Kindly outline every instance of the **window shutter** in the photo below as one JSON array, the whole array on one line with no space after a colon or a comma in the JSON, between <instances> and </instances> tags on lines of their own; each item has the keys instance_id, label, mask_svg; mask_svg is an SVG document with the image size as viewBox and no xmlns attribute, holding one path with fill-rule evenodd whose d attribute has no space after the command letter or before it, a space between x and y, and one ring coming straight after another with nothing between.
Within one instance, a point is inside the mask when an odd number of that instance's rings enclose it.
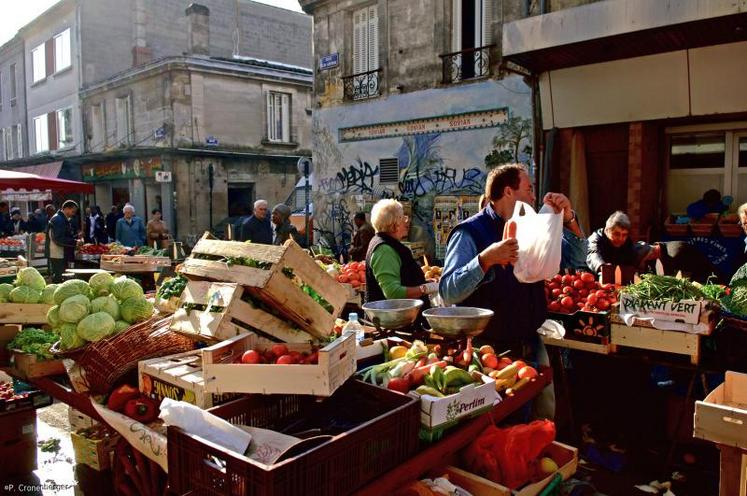
<instances>
[{"instance_id":1,"label":"window shutter","mask_svg":"<svg viewBox=\"0 0 747 496\"><path fill-rule=\"evenodd\" d=\"M47 77L55 72L54 56L55 52L55 43L53 38L50 39L45 42L45 70Z\"/></svg>"},{"instance_id":2,"label":"window shutter","mask_svg":"<svg viewBox=\"0 0 747 496\"><path fill-rule=\"evenodd\" d=\"M282 102L281 106L282 110L281 118L282 120L282 136L281 140L284 142L290 142L290 95L284 93L281 98Z\"/></svg>"},{"instance_id":3,"label":"window shutter","mask_svg":"<svg viewBox=\"0 0 747 496\"><path fill-rule=\"evenodd\" d=\"M375 5L368 8L368 37L367 41L368 49L368 63L365 71L372 71L379 68L379 54L378 31L378 7Z\"/></svg>"},{"instance_id":4,"label":"window shutter","mask_svg":"<svg viewBox=\"0 0 747 496\"><path fill-rule=\"evenodd\" d=\"M458 52L462 50L462 0L452 0L452 52Z\"/></svg>"},{"instance_id":5,"label":"window shutter","mask_svg":"<svg viewBox=\"0 0 747 496\"><path fill-rule=\"evenodd\" d=\"M17 157L22 159L23 155L23 143L22 128L20 124L16 124L17 144Z\"/></svg>"},{"instance_id":6,"label":"window shutter","mask_svg":"<svg viewBox=\"0 0 747 496\"><path fill-rule=\"evenodd\" d=\"M358 74L366 71L367 64L366 61L366 55L367 47L366 43L367 35L367 24L366 20L367 16L367 9L363 9L354 13L353 48L353 73Z\"/></svg>"},{"instance_id":7,"label":"window shutter","mask_svg":"<svg viewBox=\"0 0 747 496\"><path fill-rule=\"evenodd\" d=\"M266 134L267 140L273 140L273 125L272 127L273 120L272 97L272 93L266 91Z\"/></svg>"},{"instance_id":8,"label":"window shutter","mask_svg":"<svg viewBox=\"0 0 747 496\"><path fill-rule=\"evenodd\" d=\"M481 0L482 4L482 33L481 46L486 46L492 44L493 42L492 22L494 9L494 5L495 0Z\"/></svg>"},{"instance_id":9,"label":"window shutter","mask_svg":"<svg viewBox=\"0 0 747 496\"><path fill-rule=\"evenodd\" d=\"M58 147L58 142L57 123L56 112L51 112L47 114L48 138L48 150L56 150Z\"/></svg>"}]
</instances>

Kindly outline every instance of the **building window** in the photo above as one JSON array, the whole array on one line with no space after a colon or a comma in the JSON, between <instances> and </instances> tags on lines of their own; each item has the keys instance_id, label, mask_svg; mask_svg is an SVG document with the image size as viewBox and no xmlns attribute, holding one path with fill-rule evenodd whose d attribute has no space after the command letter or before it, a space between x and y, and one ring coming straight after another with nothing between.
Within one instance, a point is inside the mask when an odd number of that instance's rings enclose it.
<instances>
[{"instance_id":1,"label":"building window","mask_svg":"<svg viewBox=\"0 0 747 496\"><path fill-rule=\"evenodd\" d=\"M41 153L49 150L49 135L47 114L44 114L33 119L34 127L35 153Z\"/></svg>"},{"instance_id":2,"label":"building window","mask_svg":"<svg viewBox=\"0 0 747 496\"><path fill-rule=\"evenodd\" d=\"M15 106L16 102L16 64L10 64L10 82L9 80L10 87L10 102L11 106Z\"/></svg>"},{"instance_id":3,"label":"building window","mask_svg":"<svg viewBox=\"0 0 747 496\"><path fill-rule=\"evenodd\" d=\"M72 119L72 111L71 107L66 109L57 110L56 115L57 147L58 149L67 148L73 146Z\"/></svg>"},{"instance_id":4,"label":"building window","mask_svg":"<svg viewBox=\"0 0 747 496\"><path fill-rule=\"evenodd\" d=\"M397 158L381 158L379 161L379 182L382 186L386 184L393 185L397 185L399 182L399 162Z\"/></svg>"},{"instance_id":5,"label":"building window","mask_svg":"<svg viewBox=\"0 0 747 496\"><path fill-rule=\"evenodd\" d=\"M451 53L441 56L443 65L443 83L449 83L488 76L490 71L490 49L493 45L492 26L493 13L495 0L453 0L452 8Z\"/></svg>"},{"instance_id":6,"label":"building window","mask_svg":"<svg viewBox=\"0 0 747 496\"><path fill-rule=\"evenodd\" d=\"M39 82L46 77L46 63L45 44L41 44L32 50L31 54L32 56L32 79L33 83Z\"/></svg>"},{"instance_id":7,"label":"building window","mask_svg":"<svg viewBox=\"0 0 747 496\"><path fill-rule=\"evenodd\" d=\"M91 136L89 145L90 151L95 151L99 149L104 149L106 145L106 133L104 115L103 104L91 105Z\"/></svg>"},{"instance_id":8,"label":"building window","mask_svg":"<svg viewBox=\"0 0 747 496\"><path fill-rule=\"evenodd\" d=\"M2 146L2 153L0 153L0 157L4 160L9 160L8 152L8 148L6 138L6 129L2 128L0 128L0 143Z\"/></svg>"},{"instance_id":9,"label":"building window","mask_svg":"<svg viewBox=\"0 0 747 496\"><path fill-rule=\"evenodd\" d=\"M71 64L70 32L69 28L54 37L55 56L54 67L55 72L68 68Z\"/></svg>"},{"instance_id":10,"label":"building window","mask_svg":"<svg viewBox=\"0 0 747 496\"><path fill-rule=\"evenodd\" d=\"M125 146L131 144L130 105L130 99L129 95L124 97L116 98L115 102L116 124L116 141L118 146Z\"/></svg>"},{"instance_id":11,"label":"building window","mask_svg":"<svg viewBox=\"0 0 747 496\"><path fill-rule=\"evenodd\" d=\"M267 97L267 140L273 142L290 142L290 95L284 93L268 92Z\"/></svg>"},{"instance_id":12,"label":"building window","mask_svg":"<svg viewBox=\"0 0 747 496\"><path fill-rule=\"evenodd\" d=\"M3 99L2 96L2 83L3 79L1 71L0 73L0 110L2 110Z\"/></svg>"},{"instance_id":13,"label":"building window","mask_svg":"<svg viewBox=\"0 0 747 496\"><path fill-rule=\"evenodd\" d=\"M344 78L345 97L352 100L363 99L378 96L379 92L379 79L378 75L379 67L378 13L378 7L374 5L353 12L353 75Z\"/></svg>"},{"instance_id":14,"label":"building window","mask_svg":"<svg viewBox=\"0 0 747 496\"><path fill-rule=\"evenodd\" d=\"M15 152L14 141L14 129L12 126L5 129L5 141L6 155L6 159L11 159L18 158L18 156Z\"/></svg>"},{"instance_id":15,"label":"building window","mask_svg":"<svg viewBox=\"0 0 747 496\"><path fill-rule=\"evenodd\" d=\"M15 126L15 143L16 147L15 151L15 155L18 159L23 157L23 143L22 128L20 123Z\"/></svg>"}]
</instances>

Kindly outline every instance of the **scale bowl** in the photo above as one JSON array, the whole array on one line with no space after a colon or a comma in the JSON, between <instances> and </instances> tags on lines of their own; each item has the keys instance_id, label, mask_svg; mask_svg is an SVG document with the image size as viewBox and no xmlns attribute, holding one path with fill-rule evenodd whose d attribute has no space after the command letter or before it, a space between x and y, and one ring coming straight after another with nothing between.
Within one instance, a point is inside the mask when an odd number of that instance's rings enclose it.
<instances>
[{"instance_id":1,"label":"scale bowl","mask_svg":"<svg viewBox=\"0 0 747 496\"><path fill-rule=\"evenodd\" d=\"M376 325L380 326L381 328L395 330L410 326L417 318L424 301L417 299L392 299L370 302L365 304L361 307L366 313L367 317Z\"/></svg>"},{"instance_id":2,"label":"scale bowl","mask_svg":"<svg viewBox=\"0 0 747 496\"><path fill-rule=\"evenodd\" d=\"M444 337L454 338L473 337L482 333L495 313L491 310L473 307L442 307L440 308L431 308L423 311L423 315L426 319L431 327L433 332Z\"/></svg>"}]
</instances>

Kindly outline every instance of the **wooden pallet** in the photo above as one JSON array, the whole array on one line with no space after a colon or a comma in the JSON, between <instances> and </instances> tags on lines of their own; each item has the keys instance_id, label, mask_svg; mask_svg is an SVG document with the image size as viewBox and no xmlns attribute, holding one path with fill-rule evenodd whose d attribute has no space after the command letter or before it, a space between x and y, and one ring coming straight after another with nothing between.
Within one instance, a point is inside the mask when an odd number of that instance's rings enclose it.
<instances>
[{"instance_id":1,"label":"wooden pallet","mask_svg":"<svg viewBox=\"0 0 747 496\"><path fill-rule=\"evenodd\" d=\"M289 343L307 343L314 340L313 336L306 332L297 328L290 323L273 315L242 300L245 289L236 283L218 283L207 281L190 281L181 296L177 309L174 314L170 328L171 330L191 337L216 341L228 339L253 329ZM185 308L185 305L221 306L225 309L220 312L211 312Z\"/></svg>"},{"instance_id":2,"label":"wooden pallet","mask_svg":"<svg viewBox=\"0 0 747 496\"><path fill-rule=\"evenodd\" d=\"M164 267L170 267L172 260L168 257L162 257L143 255L136 255L132 256L124 255L110 255L101 255L100 264L100 269L121 273L155 272Z\"/></svg>"},{"instance_id":3,"label":"wooden pallet","mask_svg":"<svg viewBox=\"0 0 747 496\"><path fill-rule=\"evenodd\" d=\"M676 331L658 330L637 320L635 326L628 326L616 323L611 323L611 338L610 349L612 353L616 353L619 347L626 347L670 353L689 356L691 364L698 364L700 357L700 335Z\"/></svg>"},{"instance_id":4,"label":"wooden pallet","mask_svg":"<svg viewBox=\"0 0 747 496\"><path fill-rule=\"evenodd\" d=\"M292 240L281 246L215 240L207 232L192 250L192 255L182 264L181 273L193 279L197 278L241 284L254 297L262 301L315 337L324 338L330 333L347 300L347 291L327 273ZM272 265L267 269L256 268L235 264L229 265L225 261L201 259L197 256L228 257L241 257ZM309 286L333 307L331 313L301 289L302 284Z\"/></svg>"},{"instance_id":5,"label":"wooden pallet","mask_svg":"<svg viewBox=\"0 0 747 496\"><path fill-rule=\"evenodd\" d=\"M0 306L0 324L47 324L46 314L52 306L44 304L30 304L2 303Z\"/></svg>"}]
</instances>

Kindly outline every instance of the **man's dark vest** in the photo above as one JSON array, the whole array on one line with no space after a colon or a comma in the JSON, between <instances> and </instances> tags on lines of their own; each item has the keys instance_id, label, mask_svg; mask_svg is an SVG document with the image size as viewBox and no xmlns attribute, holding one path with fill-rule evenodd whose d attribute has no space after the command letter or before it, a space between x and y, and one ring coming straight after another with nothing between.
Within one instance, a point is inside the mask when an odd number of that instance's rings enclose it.
<instances>
[{"instance_id":1,"label":"man's dark vest","mask_svg":"<svg viewBox=\"0 0 747 496\"><path fill-rule=\"evenodd\" d=\"M374 275L371 263L371 259L376 249L381 245L387 245L393 248L400 258L401 262L400 274L401 284L406 287L418 286L425 283L424 273L413 257L411 250L394 238L385 233L377 233L372 239L369 245L366 257L366 302L384 300L386 299L383 292ZM430 308L429 298L423 296L424 305L422 309Z\"/></svg>"},{"instance_id":2,"label":"man's dark vest","mask_svg":"<svg viewBox=\"0 0 747 496\"><path fill-rule=\"evenodd\" d=\"M495 314L484 332L480 337L499 342L520 340L526 342L533 342L536 338L536 331L546 319L546 303L544 291L544 282L540 282L528 284L519 282L514 275L512 265L502 266L497 265L490 268L486 275L486 280L492 272L493 276L492 281L480 284L472 294L458 305L491 309ZM489 206L461 223L449 235L461 229L471 236L476 245L478 253L495 242L501 241L505 221Z\"/></svg>"}]
</instances>

